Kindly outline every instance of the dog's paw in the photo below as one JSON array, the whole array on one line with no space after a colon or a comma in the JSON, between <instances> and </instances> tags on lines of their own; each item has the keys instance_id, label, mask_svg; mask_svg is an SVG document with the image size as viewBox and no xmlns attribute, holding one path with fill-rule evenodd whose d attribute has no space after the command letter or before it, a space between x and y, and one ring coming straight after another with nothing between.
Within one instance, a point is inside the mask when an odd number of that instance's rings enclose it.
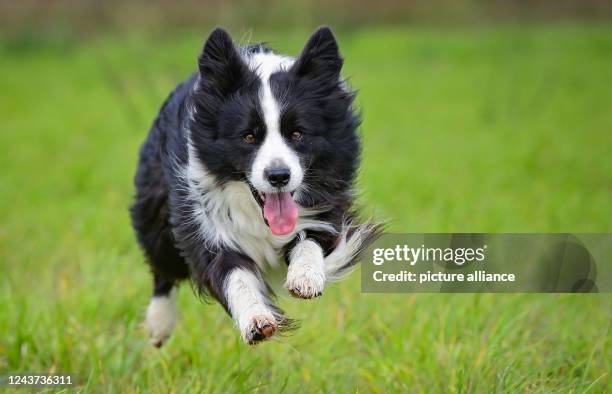
<instances>
[{"instance_id":1,"label":"dog's paw","mask_svg":"<svg viewBox=\"0 0 612 394\"><path fill-rule=\"evenodd\" d=\"M325 285L325 278L324 273L320 270L314 269L314 267L307 265L301 265L289 270L285 286L291 295L297 298L306 299L311 299L322 295Z\"/></svg>"},{"instance_id":2,"label":"dog's paw","mask_svg":"<svg viewBox=\"0 0 612 394\"><path fill-rule=\"evenodd\" d=\"M173 331L176 321L176 313L175 296L173 294L168 297L153 297L148 307L144 325L149 335L149 342L155 347L160 348L170 337Z\"/></svg>"},{"instance_id":3,"label":"dog's paw","mask_svg":"<svg viewBox=\"0 0 612 394\"><path fill-rule=\"evenodd\" d=\"M252 317L250 321L242 331L242 335L245 342L251 345L254 345L271 337L275 334L278 328L278 324L275 318L271 315L259 315Z\"/></svg>"},{"instance_id":4,"label":"dog's paw","mask_svg":"<svg viewBox=\"0 0 612 394\"><path fill-rule=\"evenodd\" d=\"M157 348L161 348L167 341L170 337L172 332L171 330L169 331L161 330L157 331L154 329L147 328L149 335L149 343L153 346Z\"/></svg>"},{"instance_id":5,"label":"dog's paw","mask_svg":"<svg viewBox=\"0 0 612 394\"><path fill-rule=\"evenodd\" d=\"M305 299L311 299L321 295L325 286L325 269L323 253L321 247L315 242L311 240L305 240L296 245L293 250L290 263L288 269L285 287L294 297Z\"/></svg>"}]
</instances>

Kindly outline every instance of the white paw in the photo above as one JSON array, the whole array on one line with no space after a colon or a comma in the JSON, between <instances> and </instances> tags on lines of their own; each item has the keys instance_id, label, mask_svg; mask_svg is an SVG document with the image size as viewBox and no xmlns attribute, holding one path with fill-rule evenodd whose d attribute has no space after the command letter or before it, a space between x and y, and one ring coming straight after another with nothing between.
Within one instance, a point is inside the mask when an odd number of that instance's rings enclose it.
<instances>
[{"instance_id":1,"label":"white paw","mask_svg":"<svg viewBox=\"0 0 612 394\"><path fill-rule=\"evenodd\" d=\"M323 273L316 270L306 269L309 267L302 267L305 269L294 270L288 274L286 283L285 284L285 288L294 296L299 298L308 299L314 298L321 295L325 286L325 278Z\"/></svg>"},{"instance_id":2,"label":"white paw","mask_svg":"<svg viewBox=\"0 0 612 394\"><path fill-rule=\"evenodd\" d=\"M285 287L292 295L299 298L308 299L314 298L321 295L325 286L325 278L324 259L320 246L314 242L306 239L296 246L292 253L292 257L289 265Z\"/></svg>"},{"instance_id":3,"label":"white paw","mask_svg":"<svg viewBox=\"0 0 612 394\"><path fill-rule=\"evenodd\" d=\"M149 342L154 346L159 348L169 339L175 326L177 313L176 308L176 289L173 289L169 296L153 297L147 309L145 321L144 325L149 335Z\"/></svg>"},{"instance_id":4,"label":"white paw","mask_svg":"<svg viewBox=\"0 0 612 394\"><path fill-rule=\"evenodd\" d=\"M252 317L241 329L242 338L247 343L253 345L269 338L274 335L278 328L278 324L273 315L269 314L257 315Z\"/></svg>"}]
</instances>

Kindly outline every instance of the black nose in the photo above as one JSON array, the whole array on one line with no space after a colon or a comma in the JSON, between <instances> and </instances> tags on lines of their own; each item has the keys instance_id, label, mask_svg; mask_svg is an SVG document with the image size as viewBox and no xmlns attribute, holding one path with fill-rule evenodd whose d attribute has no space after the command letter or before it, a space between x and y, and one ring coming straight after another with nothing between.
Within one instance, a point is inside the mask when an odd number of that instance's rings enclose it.
<instances>
[{"instance_id":1,"label":"black nose","mask_svg":"<svg viewBox=\"0 0 612 394\"><path fill-rule=\"evenodd\" d=\"M264 170L264 175L271 185L275 187L282 187L287 185L290 179L290 169L286 167L269 167Z\"/></svg>"}]
</instances>

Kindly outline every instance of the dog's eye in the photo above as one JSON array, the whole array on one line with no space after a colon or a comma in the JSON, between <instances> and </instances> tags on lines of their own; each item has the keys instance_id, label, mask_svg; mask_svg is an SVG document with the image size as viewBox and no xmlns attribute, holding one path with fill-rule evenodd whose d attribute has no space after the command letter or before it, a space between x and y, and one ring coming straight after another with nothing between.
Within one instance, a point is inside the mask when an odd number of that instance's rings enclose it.
<instances>
[{"instance_id":1,"label":"dog's eye","mask_svg":"<svg viewBox=\"0 0 612 394\"><path fill-rule=\"evenodd\" d=\"M301 140L303 136L301 132L297 131L293 131L291 134L291 138L293 141L297 141Z\"/></svg>"},{"instance_id":2,"label":"dog's eye","mask_svg":"<svg viewBox=\"0 0 612 394\"><path fill-rule=\"evenodd\" d=\"M247 133L243 135L243 137L244 141L250 144L256 142L256 138L254 134L252 133Z\"/></svg>"}]
</instances>

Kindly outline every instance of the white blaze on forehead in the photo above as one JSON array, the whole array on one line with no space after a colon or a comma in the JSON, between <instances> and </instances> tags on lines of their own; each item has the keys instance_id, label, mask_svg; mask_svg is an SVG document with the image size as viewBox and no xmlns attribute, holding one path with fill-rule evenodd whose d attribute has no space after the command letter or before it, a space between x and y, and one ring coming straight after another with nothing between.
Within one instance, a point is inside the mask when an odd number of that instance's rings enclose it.
<instances>
[{"instance_id":1,"label":"white blaze on forehead","mask_svg":"<svg viewBox=\"0 0 612 394\"><path fill-rule=\"evenodd\" d=\"M256 53L246 59L249 68L257 74L261 80L261 89L259 95L260 102L266 127L266 134L263 142L258 151L254 160L250 177L251 183L259 190L265 192L275 192L274 188L268 183L264 176L264 170L275 161L279 161L288 167L291 172L290 180L285 189L292 192L302 183L303 173L298 156L286 143L282 137L280 127L280 121L281 105L271 90L269 78L275 72L288 69L293 63L295 59L270 53Z\"/></svg>"},{"instance_id":2,"label":"white blaze on forehead","mask_svg":"<svg viewBox=\"0 0 612 394\"><path fill-rule=\"evenodd\" d=\"M271 52L257 52L259 53L250 54L245 60L249 68L259 76L263 80L267 80L272 73L283 70L287 70L292 66L295 61L295 59L291 57L275 54Z\"/></svg>"}]
</instances>

